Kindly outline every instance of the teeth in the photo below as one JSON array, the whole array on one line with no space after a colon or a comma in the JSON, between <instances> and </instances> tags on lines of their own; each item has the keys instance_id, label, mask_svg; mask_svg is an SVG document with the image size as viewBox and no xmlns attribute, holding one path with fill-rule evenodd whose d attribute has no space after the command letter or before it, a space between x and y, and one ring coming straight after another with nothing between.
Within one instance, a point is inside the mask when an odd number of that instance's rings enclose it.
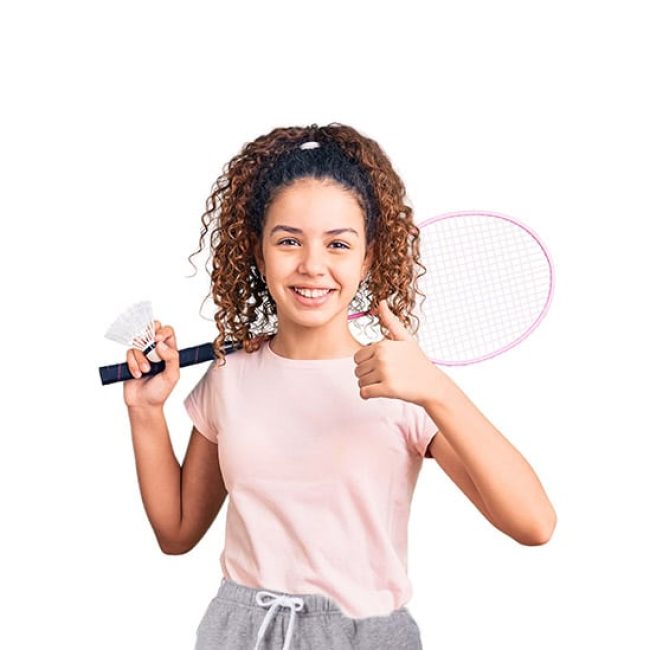
<instances>
[{"instance_id":1,"label":"teeth","mask_svg":"<svg viewBox=\"0 0 650 650\"><path fill-rule=\"evenodd\" d=\"M328 293L329 289L314 290L306 289L300 289L295 287L292 289L298 293L303 296L313 298L322 296Z\"/></svg>"}]
</instances>

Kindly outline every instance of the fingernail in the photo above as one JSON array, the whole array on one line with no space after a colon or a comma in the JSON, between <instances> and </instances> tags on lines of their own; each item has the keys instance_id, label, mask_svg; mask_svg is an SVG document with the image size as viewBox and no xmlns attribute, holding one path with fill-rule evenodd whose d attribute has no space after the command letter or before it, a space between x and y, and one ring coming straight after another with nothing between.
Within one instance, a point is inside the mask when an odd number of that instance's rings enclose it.
<instances>
[{"instance_id":1,"label":"fingernail","mask_svg":"<svg viewBox=\"0 0 650 650\"><path fill-rule=\"evenodd\" d=\"M167 349L167 345L163 342L162 341L158 343L158 347L162 350L166 350Z\"/></svg>"}]
</instances>

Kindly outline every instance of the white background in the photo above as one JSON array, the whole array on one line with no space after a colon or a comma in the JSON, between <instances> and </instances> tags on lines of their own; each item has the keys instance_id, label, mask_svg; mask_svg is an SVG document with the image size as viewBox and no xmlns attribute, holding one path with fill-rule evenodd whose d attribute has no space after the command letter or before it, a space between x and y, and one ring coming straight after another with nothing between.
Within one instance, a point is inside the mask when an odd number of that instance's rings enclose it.
<instances>
[{"instance_id":1,"label":"white background","mask_svg":"<svg viewBox=\"0 0 650 650\"><path fill-rule=\"evenodd\" d=\"M126 349L103 338L107 325L132 301L151 299L157 318L175 328L181 348L213 340L210 302L198 313L209 286L202 256L195 256L198 274L186 259L198 246L201 216L214 179L245 143L277 126L348 123L381 144L405 183L416 221L447 211L477 208L508 213L532 227L550 248L558 277L551 311L529 340L492 361L445 370L533 466L556 509L559 523L549 544L526 548L491 526L431 459L426 460L415 492L409 535L409 571L415 592L408 606L420 626L425 648L450 650L573 647L647 648L648 519L647 436L647 257L649 119L647 22L641 2L456 0L442 3L310 3L22 2L0 12L1 108L3 336L2 537L2 648L112 648L174 650L193 648L195 630L219 583L226 506L199 545L189 555L165 556L159 549L140 500L127 415L119 385L101 387L97 367L124 360ZM164 408L177 456L183 458L192 425L181 402L205 370L203 365L186 369Z\"/></svg>"}]
</instances>

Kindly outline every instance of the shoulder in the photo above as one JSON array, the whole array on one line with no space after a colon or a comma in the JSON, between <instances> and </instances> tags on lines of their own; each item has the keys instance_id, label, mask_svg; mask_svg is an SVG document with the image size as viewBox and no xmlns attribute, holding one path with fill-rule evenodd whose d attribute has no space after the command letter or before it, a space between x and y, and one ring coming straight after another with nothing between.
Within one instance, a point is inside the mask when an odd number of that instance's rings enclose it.
<instances>
[{"instance_id":1,"label":"shoulder","mask_svg":"<svg viewBox=\"0 0 650 650\"><path fill-rule=\"evenodd\" d=\"M249 351L244 347L237 348L229 352L220 360L215 357L211 362L205 373L207 381L221 386L225 383L238 382L242 380L250 379L252 375L258 375L263 368L263 348L261 347Z\"/></svg>"},{"instance_id":2,"label":"shoulder","mask_svg":"<svg viewBox=\"0 0 650 650\"><path fill-rule=\"evenodd\" d=\"M225 355L222 360L218 361L216 357L211 363L210 371L213 372L217 370L224 370L253 362L259 359L263 356L263 348L266 343L256 341L248 341L243 345L225 353Z\"/></svg>"}]
</instances>

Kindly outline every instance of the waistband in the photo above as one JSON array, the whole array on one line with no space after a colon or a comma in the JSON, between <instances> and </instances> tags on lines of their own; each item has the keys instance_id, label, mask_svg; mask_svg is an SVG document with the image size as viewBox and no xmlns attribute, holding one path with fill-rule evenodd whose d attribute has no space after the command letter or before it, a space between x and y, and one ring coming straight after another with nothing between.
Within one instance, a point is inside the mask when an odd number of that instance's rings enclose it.
<instances>
[{"instance_id":1,"label":"waistband","mask_svg":"<svg viewBox=\"0 0 650 650\"><path fill-rule=\"evenodd\" d=\"M326 612L336 615L344 615L335 601L324 595L313 593L294 593L265 589L252 588L235 582L223 576L217 595L219 599L255 607L266 606L261 604L261 600L268 594L274 595L288 602L301 603L300 609L296 608L302 615L311 613Z\"/></svg>"}]
</instances>

